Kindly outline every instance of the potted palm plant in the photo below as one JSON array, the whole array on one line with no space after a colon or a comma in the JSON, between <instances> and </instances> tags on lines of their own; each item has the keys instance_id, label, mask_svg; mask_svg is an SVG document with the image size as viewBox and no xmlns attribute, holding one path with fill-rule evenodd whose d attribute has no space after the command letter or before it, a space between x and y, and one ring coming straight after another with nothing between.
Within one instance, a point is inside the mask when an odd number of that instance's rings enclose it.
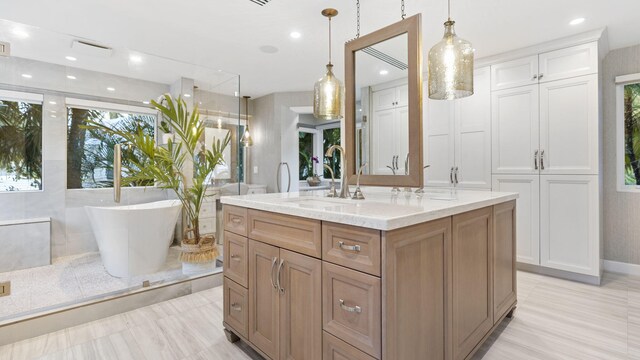
<instances>
[{"instance_id":1,"label":"potted palm plant","mask_svg":"<svg viewBox=\"0 0 640 360\"><path fill-rule=\"evenodd\" d=\"M213 262L219 253L214 236L200 234L199 225L199 213L206 196L206 181L216 166L224 163L223 152L230 141L230 133L224 139L215 141L210 149L205 148L203 137L205 126L200 120L197 106L190 114L184 100L180 97L176 99L166 93L159 101L151 101L152 106L159 111L162 117L158 127L165 133L172 134L165 145L157 144L154 136L140 130L136 132L124 132L96 122L87 121L87 128L99 129L120 137L140 154L132 160L132 164L126 169L127 175L122 181L123 185L153 181L156 187L172 190L182 204L187 224L183 234L180 259L183 263L183 269L190 268L189 264L205 264Z\"/></svg>"}]
</instances>

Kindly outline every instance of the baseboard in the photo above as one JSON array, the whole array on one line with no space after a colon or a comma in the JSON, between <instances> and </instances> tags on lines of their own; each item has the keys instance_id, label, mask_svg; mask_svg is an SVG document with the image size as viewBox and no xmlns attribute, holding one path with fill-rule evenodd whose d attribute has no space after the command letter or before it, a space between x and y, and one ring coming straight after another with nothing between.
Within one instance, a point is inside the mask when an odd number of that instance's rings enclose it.
<instances>
[{"instance_id":1,"label":"baseboard","mask_svg":"<svg viewBox=\"0 0 640 360\"><path fill-rule=\"evenodd\" d=\"M129 293L80 304L34 316L20 319L0 325L0 346L31 338L70 327L115 315L153 304L218 286L222 284L223 275L220 270L215 273L183 280L151 288L145 288Z\"/></svg>"},{"instance_id":2,"label":"baseboard","mask_svg":"<svg viewBox=\"0 0 640 360\"><path fill-rule=\"evenodd\" d=\"M640 265L636 264L620 262L608 260L604 260L603 263L605 271L609 272L622 274L629 275L640 276Z\"/></svg>"},{"instance_id":3,"label":"baseboard","mask_svg":"<svg viewBox=\"0 0 640 360\"><path fill-rule=\"evenodd\" d=\"M541 266L522 263L517 263L517 269L538 274L555 277L568 280L586 283L594 285L600 285L601 280L601 276L596 276L580 274L567 271L543 267Z\"/></svg>"}]
</instances>

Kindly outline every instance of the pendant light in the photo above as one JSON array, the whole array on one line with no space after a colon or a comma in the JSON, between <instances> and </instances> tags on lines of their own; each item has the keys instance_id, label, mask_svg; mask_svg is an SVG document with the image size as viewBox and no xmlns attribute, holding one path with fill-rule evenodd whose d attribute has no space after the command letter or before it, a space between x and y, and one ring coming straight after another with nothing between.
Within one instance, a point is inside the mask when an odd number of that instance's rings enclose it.
<instances>
[{"instance_id":1,"label":"pendant light","mask_svg":"<svg viewBox=\"0 0 640 360\"><path fill-rule=\"evenodd\" d=\"M439 100L451 100L466 97L473 94L474 50L471 43L458 37L455 33L454 26L455 22L450 18L450 0L448 0L448 19L444 24L445 30L443 39L431 48L428 59L429 98Z\"/></svg>"},{"instance_id":2,"label":"pendant light","mask_svg":"<svg viewBox=\"0 0 640 360\"><path fill-rule=\"evenodd\" d=\"M329 22L329 62L326 66L326 74L314 84L314 117L318 119L325 120L342 119L343 84L336 78L332 71L331 54L331 19L339 14L336 9L328 8L321 11L322 15L328 18Z\"/></svg>"},{"instance_id":3,"label":"pendant light","mask_svg":"<svg viewBox=\"0 0 640 360\"><path fill-rule=\"evenodd\" d=\"M250 134L249 123L248 101L252 97L248 96L242 96L245 100L246 112L246 123L244 133L241 139L241 143L242 143L244 147L249 147L253 145L253 141Z\"/></svg>"}]
</instances>

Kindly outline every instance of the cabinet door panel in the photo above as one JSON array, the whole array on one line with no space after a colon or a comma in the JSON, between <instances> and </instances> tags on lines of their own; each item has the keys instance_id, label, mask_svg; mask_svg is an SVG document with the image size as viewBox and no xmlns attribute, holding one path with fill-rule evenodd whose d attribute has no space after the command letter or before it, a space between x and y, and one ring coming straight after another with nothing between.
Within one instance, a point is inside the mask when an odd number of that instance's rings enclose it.
<instances>
[{"instance_id":1,"label":"cabinet door panel","mask_svg":"<svg viewBox=\"0 0 640 360\"><path fill-rule=\"evenodd\" d=\"M384 280L383 295L386 304L383 311L384 326L383 349L383 359L444 359L449 350L445 350L445 331L449 329L447 301L450 297L448 286L451 280L451 218L447 217L407 228L386 232L383 241L385 249L386 259L383 275Z\"/></svg>"},{"instance_id":2,"label":"cabinet door panel","mask_svg":"<svg viewBox=\"0 0 640 360\"><path fill-rule=\"evenodd\" d=\"M541 170L541 174L598 174L598 86L597 74L540 84L540 149L545 151Z\"/></svg>"},{"instance_id":3,"label":"cabinet door panel","mask_svg":"<svg viewBox=\"0 0 640 360\"><path fill-rule=\"evenodd\" d=\"M548 267L595 276L599 275L599 204L598 175L593 175L588 176L582 175L562 176L556 175L542 175L541 180L541 264Z\"/></svg>"},{"instance_id":4,"label":"cabinet door panel","mask_svg":"<svg viewBox=\"0 0 640 360\"><path fill-rule=\"evenodd\" d=\"M491 107L490 74L489 67L479 69L476 69L474 75L474 95L457 101L455 109L455 163L459 170L458 179L460 188L491 188Z\"/></svg>"},{"instance_id":5,"label":"cabinet door panel","mask_svg":"<svg viewBox=\"0 0 640 360\"><path fill-rule=\"evenodd\" d=\"M517 288L516 285L516 255L515 251L516 225L516 200L494 206L493 211L493 305L493 312L494 324L501 319L502 316L511 309L516 301Z\"/></svg>"},{"instance_id":6,"label":"cabinet door panel","mask_svg":"<svg viewBox=\"0 0 640 360\"><path fill-rule=\"evenodd\" d=\"M392 137L395 149L394 153L399 155L399 161L400 173L404 175L404 163L409 152L409 126L408 128L409 118L408 106L404 106L395 108L394 121L395 125L393 129L394 131ZM388 142L390 139L387 139Z\"/></svg>"},{"instance_id":7,"label":"cabinet door panel","mask_svg":"<svg viewBox=\"0 0 640 360\"><path fill-rule=\"evenodd\" d=\"M545 82L552 81L585 75L598 73L598 53L597 42L590 43L544 53L539 55L539 70L542 75L539 82Z\"/></svg>"},{"instance_id":8,"label":"cabinet door panel","mask_svg":"<svg viewBox=\"0 0 640 360\"><path fill-rule=\"evenodd\" d=\"M424 105L425 111L424 119L425 123L424 129L426 134L424 147L425 155L425 165L431 165L425 171L425 182L426 186L435 186L448 187L453 185L450 180L451 168L455 164L454 155L454 122L450 120L454 117L454 108L452 102L448 101L426 100Z\"/></svg>"},{"instance_id":9,"label":"cabinet door panel","mask_svg":"<svg viewBox=\"0 0 640 360\"><path fill-rule=\"evenodd\" d=\"M386 110L382 110L374 112L373 118L370 123L371 129L371 142L376 145L371 147L371 160L370 169L373 175L391 175L392 171L386 167L391 165L393 156L403 156L397 152L395 145L390 139L393 135L395 131L395 116L396 110L392 108Z\"/></svg>"},{"instance_id":10,"label":"cabinet door panel","mask_svg":"<svg viewBox=\"0 0 640 360\"><path fill-rule=\"evenodd\" d=\"M285 290L280 299L280 360L320 360L322 356L322 262L318 259L281 249L280 258L284 263L281 275L281 287Z\"/></svg>"},{"instance_id":11,"label":"cabinet door panel","mask_svg":"<svg viewBox=\"0 0 640 360\"><path fill-rule=\"evenodd\" d=\"M279 257L279 248L249 239L249 340L258 348L272 359L278 359L279 355L279 295L278 291L272 284L273 279L272 274L274 273L272 265L274 259L277 261Z\"/></svg>"},{"instance_id":12,"label":"cabinet door panel","mask_svg":"<svg viewBox=\"0 0 640 360\"><path fill-rule=\"evenodd\" d=\"M452 273L453 284L452 295L452 359L464 359L493 326L493 292L491 279L492 263L492 207L488 207L453 216L452 235L452 259L453 264Z\"/></svg>"},{"instance_id":13,"label":"cabinet door panel","mask_svg":"<svg viewBox=\"0 0 640 360\"><path fill-rule=\"evenodd\" d=\"M493 173L508 174L536 174L540 172L535 169L534 154L539 148L539 114L538 85L534 85L505 90L492 93L492 161Z\"/></svg>"},{"instance_id":14,"label":"cabinet door panel","mask_svg":"<svg viewBox=\"0 0 640 360\"><path fill-rule=\"evenodd\" d=\"M540 176L536 175L495 175L493 178L493 191L515 192L519 194L519 198L516 200L517 204L516 222L517 240L517 262L526 263L536 265L540 264L540 202Z\"/></svg>"},{"instance_id":15,"label":"cabinet door panel","mask_svg":"<svg viewBox=\"0 0 640 360\"><path fill-rule=\"evenodd\" d=\"M395 87L385 89L372 92L373 112L392 108L395 106L397 91Z\"/></svg>"},{"instance_id":16,"label":"cabinet door panel","mask_svg":"<svg viewBox=\"0 0 640 360\"><path fill-rule=\"evenodd\" d=\"M519 59L498 64L491 66L491 79L492 83L491 88L492 91L501 90L538 83L537 77L538 71L538 55L528 57Z\"/></svg>"},{"instance_id":17,"label":"cabinet door panel","mask_svg":"<svg viewBox=\"0 0 640 360\"><path fill-rule=\"evenodd\" d=\"M408 86L406 83L405 85L401 85L396 87L396 102L397 102L396 106L408 106Z\"/></svg>"}]
</instances>

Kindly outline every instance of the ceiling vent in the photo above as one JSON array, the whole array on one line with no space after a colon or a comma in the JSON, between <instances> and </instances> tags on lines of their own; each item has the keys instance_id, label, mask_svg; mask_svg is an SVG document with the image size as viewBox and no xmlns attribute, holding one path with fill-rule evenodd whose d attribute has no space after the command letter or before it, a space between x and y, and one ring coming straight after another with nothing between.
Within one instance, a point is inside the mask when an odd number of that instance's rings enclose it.
<instances>
[{"instance_id":1,"label":"ceiling vent","mask_svg":"<svg viewBox=\"0 0 640 360\"><path fill-rule=\"evenodd\" d=\"M267 4L270 0L249 0L252 2L258 5L263 6Z\"/></svg>"},{"instance_id":2,"label":"ceiling vent","mask_svg":"<svg viewBox=\"0 0 640 360\"><path fill-rule=\"evenodd\" d=\"M10 57L10 44L7 42L0 42L0 56Z\"/></svg>"},{"instance_id":3,"label":"ceiling vent","mask_svg":"<svg viewBox=\"0 0 640 360\"><path fill-rule=\"evenodd\" d=\"M74 40L72 44L71 48L79 53L92 56L101 57L109 57L112 55L113 49L109 47L89 42L81 40Z\"/></svg>"}]
</instances>

